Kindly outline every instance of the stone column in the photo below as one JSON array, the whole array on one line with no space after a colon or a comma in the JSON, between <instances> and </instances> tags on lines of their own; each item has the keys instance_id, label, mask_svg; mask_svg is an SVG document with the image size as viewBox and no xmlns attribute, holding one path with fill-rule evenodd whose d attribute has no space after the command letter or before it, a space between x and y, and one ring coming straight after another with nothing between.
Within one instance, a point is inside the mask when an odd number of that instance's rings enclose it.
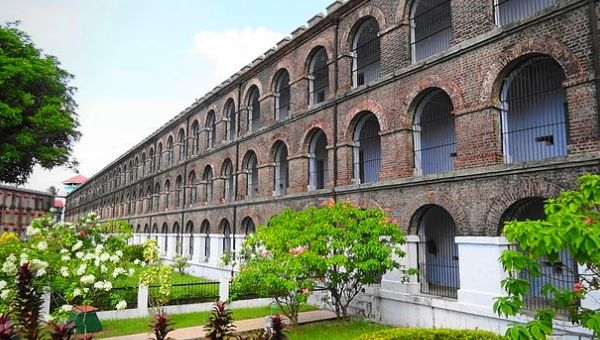
<instances>
[{"instance_id":1,"label":"stone column","mask_svg":"<svg viewBox=\"0 0 600 340\"><path fill-rule=\"evenodd\" d=\"M193 264L194 263L198 263L203 262L205 261L204 250L205 240L205 236L203 235L196 234L193 236L194 252L192 259Z\"/></svg>"},{"instance_id":2,"label":"stone column","mask_svg":"<svg viewBox=\"0 0 600 340\"><path fill-rule=\"evenodd\" d=\"M221 259L221 257L223 253L223 237L225 237L221 234L210 234L210 256L208 260L209 263L213 265L217 265Z\"/></svg>"}]
</instances>

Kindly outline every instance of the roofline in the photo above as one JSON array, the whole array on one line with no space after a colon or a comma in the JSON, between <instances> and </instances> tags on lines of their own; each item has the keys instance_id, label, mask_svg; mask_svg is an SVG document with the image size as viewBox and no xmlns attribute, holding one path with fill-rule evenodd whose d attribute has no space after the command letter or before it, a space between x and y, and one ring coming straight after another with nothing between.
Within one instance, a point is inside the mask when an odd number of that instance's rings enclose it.
<instances>
[{"instance_id":1,"label":"roofline","mask_svg":"<svg viewBox=\"0 0 600 340\"><path fill-rule=\"evenodd\" d=\"M0 189L4 189L9 190L16 191L33 194L46 196L51 197L56 197L51 194L50 193L41 191L23 188L15 187L7 185L1 184L0 185Z\"/></svg>"}]
</instances>

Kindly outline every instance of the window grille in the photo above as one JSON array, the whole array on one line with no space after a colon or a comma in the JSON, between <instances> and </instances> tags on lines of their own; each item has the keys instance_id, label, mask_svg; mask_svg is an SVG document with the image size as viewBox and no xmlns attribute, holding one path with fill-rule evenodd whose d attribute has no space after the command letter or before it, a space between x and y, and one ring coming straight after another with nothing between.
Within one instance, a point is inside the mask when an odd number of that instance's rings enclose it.
<instances>
[{"instance_id":1,"label":"window grille","mask_svg":"<svg viewBox=\"0 0 600 340\"><path fill-rule=\"evenodd\" d=\"M555 4L556 4L557 0L495 0L494 8L496 24L502 26L519 20L523 18L531 16L542 10Z\"/></svg>"},{"instance_id":2,"label":"window grille","mask_svg":"<svg viewBox=\"0 0 600 340\"><path fill-rule=\"evenodd\" d=\"M381 165L381 145L379 133L380 129L377 119L374 114L369 114L362 117L357 124L354 132L353 173L354 179L362 183L378 182Z\"/></svg>"},{"instance_id":3,"label":"window grille","mask_svg":"<svg viewBox=\"0 0 600 340\"><path fill-rule=\"evenodd\" d=\"M276 117L278 121L286 120L290 112L291 98L291 89L289 75L287 71L283 70L278 77L276 82L275 101L275 107Z\"/></svg>"},{"instance_id":4,"label":"window grille","mask_svg":"<svg viewBox=\"0 0 600 340\"><path fill-rule=\"evenodd\" d=\"M247 102L248 108L248 128L250 132L255 131L261 126L260 98L259 92L257 88L253 86L250 91Z\"/></svg>"},{"instance_id":5,"label":"window grille","mask_svg":"<svg viewBox=\"0 0 600 340\"><path fill-rule=\"evenodd\" d=\"M539 261L540 267L540 276L535 276L527 271L519 273L519 278L528 280L531 284L527 293L524 297L525 308L531 311L535 311L550 307L551 300L551 296L544 293L543 287L549 284L557 288L562 289L572 290L575 284L578 280L578 267L576 262L567 250L558 253L558 260L551 263L548 259L544 258ZM532 220L542 220L546 218L544 210L544 199L539 197L532 197L515 202L504 214L500 220L499 229L498 234L502 235L502 230L506 222L513 220L519 221ZM558 314L565 315L569 314L567 309L560 309ZM511 247L518 249L518 245L512 245Z\"/></svg>"},{"instance_id":6,"label":"window grille","mask_svg":"<svg viewBox=\"0 0 600 340\"><path fill-rule=\"evenodd\" d=\"M195 155L199 154L200 130L199 125L197 121L193 121L195 122L192 125L192 154Z\"/></svg>"},{"instance_id":7,"label":"window grille","mask_svg":"<svg viewBox=\"0 0 600 340\"><path fill-rule=\"evenodd\" d=\"M435 90L425 96L421 102L417 107L415 115L415 123L413 127L414 132L415 164L417 170L417 174L427 174L448 172L453 170L453 160L456 155L456 141L455 134L454 117L451 113L453 109L451 100L446 93L440 90Z\"/></svg>"},{"instance_id":8,"label":"window grille","mask_svg":"<svg viewBox=\"0 0 600 340\"><path fill-rule=\"evenodd\" d=\"M193 232L193 227L194 229L193 222L189 220L186 226L186 232L185 230L186 236L187 234L189 238L188 245L188 258L190 258L193 256L194 252Z\"/></svg>"},{"instance_id":9,"label":"window grille","mask_svg":"<svg viewBox=\"0 0 600 340\"><path fill-rule=\"evenodd\" d=\"M180 229L179 223L175 222L173 226L173 234L175 234L175 253L178 255L182 255L182 249L183 251L182 242L182 235Z\"/></svg>"},{"instance_id":10,"label":"window grille","mask_svg":"<svg viewBox=\"0 0 600 340\"><path fill-rule=\"evenodd\" d=\"M231 201L233 197L234 178L233 177L233 167L231 161L228 159L226 159L222 167L222 174L224 181L224 189L223 196L225 201Z\"/></svg>"},{"instance_id":11,"label":"window grille","mask_svg":"<svg viewBox=\"0 0 600 340\"><path fill-rule=\"evenodd\" d=\"M231 253L232 247L231 230L230 225L228 221L224 219L221 223L222 224L223 234L223 254L227 254Z\"/></svg>"},{"instance_id":12,"label":"window grille","mask_svg":"<svg viewBox=\"0 0 600 340\"><path fill-rule=\"evenodd\" d=\"M181 129L179 133L179 156L178 161L180 162L184 160L186 156L186 142L185 133L183 129Z\"/></svg>"},{"instance_id":13,"label":"window grille","mask_svg":"<svg viewBox=\"0 0 600 340\"><path fill-rule=\"evenodd\" d=\"M542 159L567 155L566 100L565 90L562 86L565 76L561 66L549 57L538 57L528 61L509 74L504 83L501 101L501 113L503 136L503 151L506 164Z\"/></svg>"},{"instance_id":14,"label":"window grille","mask_svg":"<svg viewBox=\"0 0 600 340\"><path fill-rule=\"evenodd\" d=\"M190 194L190 204L193 204L197 202L197 191L196 176L194 171L192 171L189 176Z\"/></svg>"},{"instance_id":15,"label":"window grille","mask_svg":"<svg viewBox=\"0 0 600 340\"><path fill-rule=\"evenodd\" d=\"M311 105L321 103L327 99L329 84L329 78L328 59L326 49L320 46L316 52L315 52L310 64L309 87L309 96Z\"/></svg>"},{"instance_id":16,"label":"window grille","mask_svg":"<svg viewBox=\"0 0 600 340\"><path fill-rule=\"evenodd\" d=\"M156 170L159 171L161 170L162 162L163 147L162 144L159 144L159 145L156 157L157 157L157 166Z\"/></svg>"},{"instance_id":17,"label":"window grille","mask_svg":"<svg viewBox=\"0 0 600 340\"><path fill-rule=\"evenodd\" d=\"M312 189L321 189L325 188L328 176L328 155L326 147L327 143L325 134L322 130L318 130L312 137L309 148L309 187Z\"/></svg>"},{"instance_id":18,"label":"window grille","mask_svg":"<svg viewBox=\"0 0 600 340\"><path fill-rule=\"evenodd\" d=\"M439 206L433 205L424 208L418 224L418 234L420 240L417 249L418 258L419 278L422 293L453 298L457 298L457 291L460 287L458 248L455 242L455 236L456 230L455 223L451 215L443 208Z\"/></svg>"},{"instance_id":19,"label":"window grille","mask_svg":"<svg viewBox=\"0 0 600 340\"><path fill-rule=\"evenodd\" d=\"M380 69L380 51L379 28L377 21L374 18L370 17L359 26L354 39L352 52L353 56L353 66L352 70L353 80L354 87L363 85L375 80L379 77Z\"/></svg>"},{"instance_id":20,"label":"window grille","mask_svg":"<svg viewBox=\"0 0 600 340\"><path fill-rule=\"evenodd\" d=\"M168 210L170 206L170 181L167 180L165 183L165 209Z\"/></svg>"},{"instance_id":21,"label":"window grille","mask_svg":"<svg viewBox=\"0 0 600 340\"><path fill-rule=\"evenodd\" d=\"M161 231L163 235L163 242L162 249L163 247L165 254L168 250L168 240L167 236L169 232L167 223L164 223Z\"/></svg>"},{"instance_id":22,"label":"window grille","mask_svg":"<svg viewBox=\"0 0 600 340\"><path fill-rule=\"evenodd\" d=\"M246 235L249 235L255 232L255 224L251 217L247 217L243 219L241 226L242 226L242 230L244 230Z\"/></svg>"},{"instance_id":23,"label":"window grille","mask_svg":"<svg viewBox=\"0 0 600 340\"><path fill-rule=\"evenodd\" d=\"M175 199L175 207L180 208L183 202L183 201L182 178L179 175L176 180Z\"/></svg>"},{"instance_id":24,"label":"window grille","mask_svg":"<svg viewBox=\"0 0 600 340\"><path fill-rule=\"evenodd\" d=\"M255 154L251 153L247 158L245 170L246 170L247 180L247 197L254 198L258 190L258 175L257 160Z\"/></svg>"},{"instance_id":25,"label":"window grille","mask_svg":"<svg viewBox=\"0 0 600 340\"><path fill-rule=\"evenodd\" d=\"M229 141L231 141L235 139L237 131L237 111L236 113L234 102L231 100L229 100L227 105L226 106L226 115L225 115L227 119L226 124L226 135Z\"/></svg>"},{"instance_id":26,"label":"window grille","mask_svg":"<svg viewBox=\"0 0 600 340\"><path fill-rule=\"evenodd\" d=\"M274 195L283 195L287 194L289 169L288 164L288 154L286 146L281 141L276 148L275 155L274 187L273 191Z\"/></svg>"},{"instance_id":27,"label":"window grille","mask_svg":"<svg viewBox=\"0 0 600 340\"><path fill-rule=\"evenodd\" d=\"M411 16L412 54L414 63L428 57L446 50L449 48L452 35L452 25L450 0L417 0L413 6Z\"/></svg>"},{"instance_id":28,"label":"window grille","mask_svg":"<svg viewBox=\"0 0 600 340\"><path fill-rule=\"evenodd\" d=\"M155 237L154 236L157 246L161 247L160 246L158 242L158 227L156 223L155 223L152 228L152 233L153 235L154 233Z\"/></svg>"},{"instance_id":29,"label":"window grille","mask_svg":"<svg viewBox=\"0 0 600 340\"><path fill-rule=\"evenodd\" d=\"M203 180L205 183L205 194L204 198L206 203L208 204L212 201L213 193L213 179L212 168L209 166L207 166L204 171L203 176Z\"/></svg>"},{"instance_id":30,"label":"window grille","mask_svg":"<svg viewBox=\"0 0 600 340\"><path fill-rule=\"evenodd\" d=\"M206 260L207 262L210 257L210 223L206 220L205 219L202 223L200 232L204 235L204 250L205 262Z\"/></svg>"},{"instance_id":31,"label":"window grille","mask_svg":"<svg viewBox=\"0 0 600 340\"><path fill-rule=\"evenodd\" d=\"M139 204L137 213L143 213L144 198L143 193L143 189L140 189L138 199L139 197ZM135 203L134 206L135 208Z\"/></svg>"},{"instance_id":32,"label":"window grille","mask_svg":"<svg viewBox=\"0 0 600 340\"><path fill-rule=\"evenodd\" d=\"M212 149L214 147L215 137L215 114L213 110L208 113L206 125L207 133L207 137L206 144L208 149Z\"/></svg>"},{"instance_id":33,"label":"window grille","mask_svg":"<svg viewBox=\"0 0 600 340\"><path fill-rule=\"evenodd\" d=\"M168 138L167 145L167 162L168 166L171 166L173 163L173 139L171 136Z\"/></svg>"},{"instance_id":34,"label":"window grille","mask_svg":"<svg viewBox=\"0 0 600 340\"><path fill-rule=\"evenodd\" d=\"M155 208L154 206L155 211L159 212L160 194L160 184L157 183L155 186L154 195L154 200Z\"/></svg>"}]
</instances>

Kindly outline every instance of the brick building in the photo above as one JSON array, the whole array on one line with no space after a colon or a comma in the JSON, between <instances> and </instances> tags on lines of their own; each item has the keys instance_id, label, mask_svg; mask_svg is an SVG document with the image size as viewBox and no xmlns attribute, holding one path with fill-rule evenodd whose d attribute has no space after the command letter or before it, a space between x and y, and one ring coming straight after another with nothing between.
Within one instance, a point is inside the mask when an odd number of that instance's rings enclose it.
<instances>
[{"instance_id":1,"label":"brick building","mask_svg":"<svg viewBox=\"0 0 600 340\"><path fill-rule=\"evenodd\" d=\"M0 185L0 233L5 232L13 232L19 234L23 233L32 220L42 216L48 212L54 205L54 196L48 193L8 186Z\"/></svg>"},{"instance_id":2,"label":"brick building","mask_svg":"<svg viewBox=\"0 0 600 340\"><path fill-rule=\"evenodd\" d=\"M472 327L500 329L507 324L491 313L491 300L502 293L497 283L503 275L496 258L506 244L500 233L504 220L543 217L542 201L564 189L576 187L576 177L600 169L598 58L598 33L600 2L592 0L414 0L334 1L325 14L316 15L268 51L194 103L71 193L66 215L71 221L90 211L98 212L103 219L126 218L136 229L135 243L151 236L158 239L163 257L172 258L177 252L190 257L191 270L203 276L217 276L219 255L238 246L245 235L284 207L301 208L327 199L350 200L364 206L386 208L409 236L405 264L420 269L420 276L406 281L399 272L389 273L355 305L362 313L388 323L425 326ZM539 287L551 279L570 288L578 269L566 253L560 268L545 264L542 277L533 286L528 303L533 310L544 303ZM402 317L390 311L409 306L416 311Z\"/></svg>"}]
</instances>

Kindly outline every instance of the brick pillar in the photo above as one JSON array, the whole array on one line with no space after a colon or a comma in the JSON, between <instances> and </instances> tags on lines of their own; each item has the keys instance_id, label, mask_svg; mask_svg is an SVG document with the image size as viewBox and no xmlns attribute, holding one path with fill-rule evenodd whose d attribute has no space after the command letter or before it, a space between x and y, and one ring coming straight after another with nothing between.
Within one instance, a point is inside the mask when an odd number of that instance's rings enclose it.
<instances>
[{"instance_id":1,"label":"brick pillar","mask_svg":"<svg viewBox=\"0 0 600 340\"><path fill-rule=\"evenodd\" d=\"M239 131L238 135L242 136L247 134L249 126L248 125L249 111L247 106L243 104L238 112L238 131Z\"/></svg>"},{"instance_id":2,"label":"brick pillar","mask_svg":"<svg viewBox=\"0 0 600 340\"><path fill-rule=\"evenodd\" d=\"M288 193L295 193L307 191L308 185L308 165L309 159L306 154L288 158L288 183L289 181Z\"/></svg>"},{"instance_id":3,"label":"brick pillar","mask_svg":"<svg viewBox=\"0 0 600 340\"><path fill-rule=\"evenodd\" d=\"M568 143L568 154L586 153L599 149L597 129L599 123L593 86L586 83L571 86L566 89L566 98L568 105L568 132L569 136Z\"/></svg>"},{"instance_id":4,"label":"brick pillar","mask_svg":"<svg viewBox=\"0 0 600 340\"><path fill-rule=\"evenodd\" d=\"M235 177L234 181L237 181L237 197L234 198L237 200L241 200L245 198L247 194L247 178L249 174L245 171L238 173Z\"/></svg>"},{"instance_id":5,"label":"brick pillar","mask_svg":"<svg viewBox=\"0 0 600 340\"><path fill-rule=\"evenodd\" d=\"M381 163L380 180L384 180L401 177L408 177L412 176L412 170L414 167L411 132L407 130L396 130L398 131L386 132L381 133ZM392 147L384 147L386 146L394 146Z\"/></svg>"},{"instance_id":6,"label":"brick pillar","mask_svg":"<svg viewBox=\"0 0 600 340\"><path fill-rule=\"evenodd\" d=\"M260 100L260 104L261 114L260 112L261 122L260 127L257 128L257 130L265 126L272 125L275 121L275 95L271 92L264 95Z\"/></svg>"},{"instance_id":7,"label":"brick pillar","mask_svg":"<svg viewBox=\"0 0 600 340\"><path fill-rule=\"evenodd\" d=\"M347 185L353 182L352 174L353 160L353 146L350 144L339 144L338 147L338 185ZM331 171L331 177L333 174Z\"/></svg>"},{"instance_id":8,"label":"brick pillar","mask_svg":"<svg viewBox=\"0 0 600 340\"><path fill-rule=\"evenodd\" d=\"M291 84L291 91L290 96L291 100L290 107L290 113L293 117L298 111L303 111L307 108L309 104L308 99L309 83L309 79L307 77L303 77L298 79L295 83Z\"/></svg>"},{"instance_id":9,"label":"brick pillar","mask_svg":"<svg viewBox=\"0 0 600 340\"><path fill-rule=\"evenodd\" d=\"M338 90L341 92L346 92L352 88L352 74L351 70L353 58L351 54L347 53L340 56L338 63ZM330 70L330 83L333 84L334 76L333 72L334 67L330 64L329 68Z\"/></svg>"},{"instance_id":10,"label":"brick pillar","mask_svg":"<svg viewBox=\"0 0 600 340\"><path fill-rule=\"evenodd\" d=\"M454 161L454 169L463 169L501 163L502 157L500 123L500 111L495 108L487 108L476 112L462 114L459 112L453 112L455 119L456 151L457 155Z\"/></svg>"},{"instance_id":11,"label":"brick pillar","mask_svg":"<svg viewBox=\"0 0 600 340\"><path fill-rule=\"evenodd\" d=\"M255 197L265 197L272 196L274 188L273 187L273 182L275 167L275 163L268 163L263 165L258 168L258 182L259 180L258 189L258 193L255 193Z\"/></svg>"}]
</instances>

